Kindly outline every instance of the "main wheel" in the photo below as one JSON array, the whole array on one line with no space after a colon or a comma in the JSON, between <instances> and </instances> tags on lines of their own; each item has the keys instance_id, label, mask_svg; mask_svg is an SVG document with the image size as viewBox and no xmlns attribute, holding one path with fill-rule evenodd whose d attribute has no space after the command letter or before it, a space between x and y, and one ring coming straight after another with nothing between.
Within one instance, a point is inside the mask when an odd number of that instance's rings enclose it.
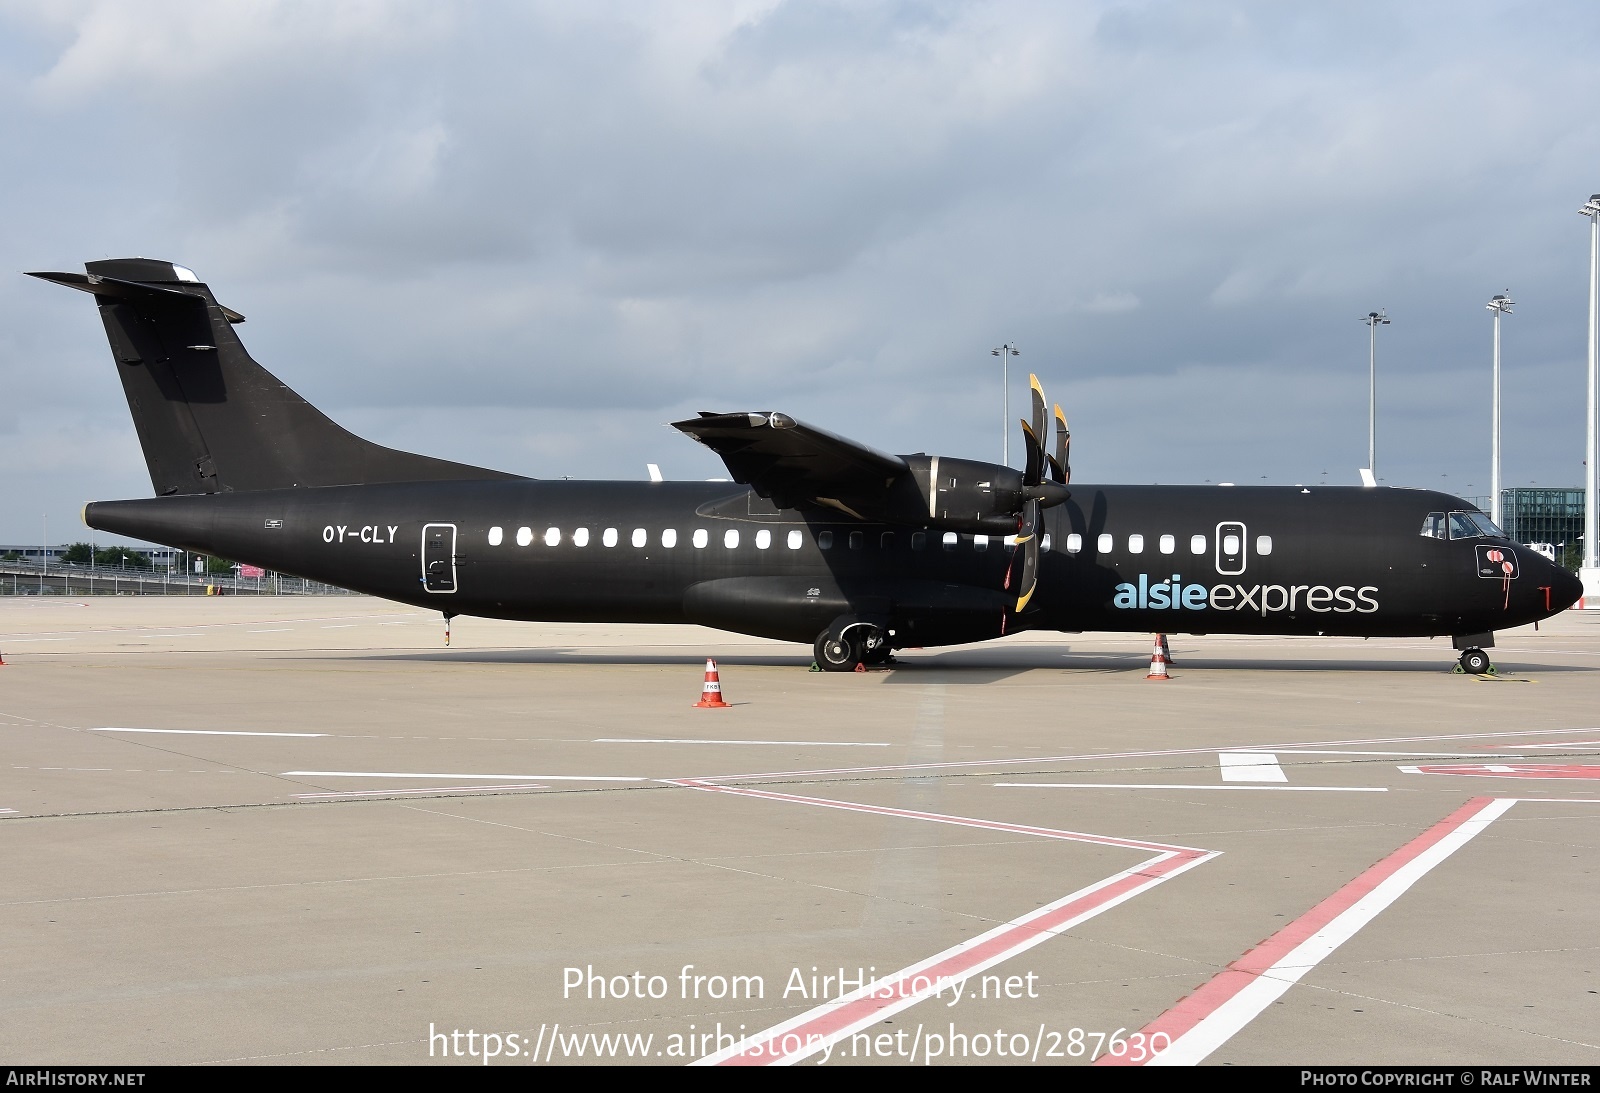
<instances>
[{"instance_id":1,"label":"main wheel","mask_svg":"<svg viewBox=\"0 0 1600 1093\"><path fill-rule=\"evenodd\" d=\"M857 644L846 637L832 637L825 631L817 640L814 647L816 663L825 671L842 672L852 672L861 661L861 652Z\"/></svg>"},{"instance_id":2,"label":"main wheel","mask_svg":"<svg viewBox=\"0 0 1600 1093\"><path fill-rule=\"evenodd\" d=\"M1482 649L1472 648L1464 651L1459 658L1459 663L1463 671L1469 674L1478 675L1486 673L1490 670L1491 664L1488 654Z\"/></svg>"}]
</instances>

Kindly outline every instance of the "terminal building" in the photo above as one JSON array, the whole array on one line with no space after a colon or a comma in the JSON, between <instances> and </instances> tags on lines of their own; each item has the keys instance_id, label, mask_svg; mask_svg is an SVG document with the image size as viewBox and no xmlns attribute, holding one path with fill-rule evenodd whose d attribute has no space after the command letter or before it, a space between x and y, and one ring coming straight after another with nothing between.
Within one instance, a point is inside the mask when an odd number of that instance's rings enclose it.
<instances>
[{"instance_id":1,"label":"terminal building","mask_svg":"<svg viewBox=\"0 0 1600 1093\"><path fill-rule=\"evenodd\" d=\"M1582 561L1582 540L1584 525L1585 493L1583 487L1543 487L1527 486L1502 489L1502 528L1510 539L1533 547L1570 571L1576 572ZM1485 496L1463 498L1486 512L1491 511L1490 498Z\"/></svg>"}]
</instances>

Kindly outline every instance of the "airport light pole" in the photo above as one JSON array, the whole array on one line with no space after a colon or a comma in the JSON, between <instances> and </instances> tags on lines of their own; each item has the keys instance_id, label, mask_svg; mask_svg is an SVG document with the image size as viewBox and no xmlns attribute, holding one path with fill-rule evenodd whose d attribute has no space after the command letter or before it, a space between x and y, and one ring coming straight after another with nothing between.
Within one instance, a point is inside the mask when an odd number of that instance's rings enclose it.
<instances>
[{"instance_id":1,"label":"airport light pole","mask_svg":"<svg viewBox=\"0 0 1600 1093\"><path fill-rule=\"evenodd\" d=\"M1491 518L1497 526L1503 527L1503 510L1501 494L1501 355L1500 322L1502 316L1512 314L1513 301L1505 294L1497 294L1486 306L1493 316L1493 373L1491 479Z\"/></svg>"},{"instance_id":2,"label":"airport light pole","mask_svg":"<svg viewBox=\"0 0 1600 1093\"><path fill-rule=\"evenodd\" d=\"M1008 396L1009 390L1008 366L1010 357L1020 356L1020 350L1008 342L999 347L991 350L991 355L1001 357L1003 364L1003 451L1002 464L1009 467L1009 442L1010 428Z\"/></svg>"},{"instance_id":3,"label":"airport light pole","mask_svg":"<svg viewBox=\"0 0 1600 1093\"><path fill-rule=\"evenodd\" d=\"M1593 194L1579 211L1591 221L1590 278L1588 308L1588 339L1585 464L1585 500L1583 554L1580 575L1583 585L1583 607L1600 606L1600 556L1596 549L1597 512L1597 435L1600 431L1600 324L1600 266L1600 194Z\"/></svg>"},{"instance_id":4,"label":"airport light pole","mask_svg":"<svg viewBox=\"0 0 1600 1093\"><path fill-rule=\"evenodd\" d=\"M1370 327L1369 352L1369 455L1367 469L1376 482L1375 451L1375 376L1375 338L1377 325L1390 325L1385 309L1369 313L1360 320Z\"/></svg>"}]
</instances>

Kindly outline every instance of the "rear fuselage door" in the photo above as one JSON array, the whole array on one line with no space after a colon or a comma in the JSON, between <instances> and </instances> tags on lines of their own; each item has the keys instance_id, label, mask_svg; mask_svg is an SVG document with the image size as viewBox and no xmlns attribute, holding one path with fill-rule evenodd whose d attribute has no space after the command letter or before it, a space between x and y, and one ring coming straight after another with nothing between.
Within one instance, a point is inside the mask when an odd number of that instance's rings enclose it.
<instances>
[{"instance_id":1,"label":"rear fuselage door","mask_svg":"<svg viewBox=\"0 0 1600 1093\"><path fill-rule=\"evenodd\" d=\"M1216 525L1215 560L1217 573L1223 575L1239 575L1245 571L1247 560L1247 541L1245 524L1236 522L1223 522Z\"/></svg>"},{"instance_id":2,"label":"rear fuselage door","mask_svg":"<svg viewBox=\"0 0 1600 1093\"><path fill-rule=\"evenodd\" d=\"M456 559L454 555L457 529L454 524L431 523L424 526L421 557L423 584L429 593L454 593L456 589Z\"/></svg>"}]
</instances>

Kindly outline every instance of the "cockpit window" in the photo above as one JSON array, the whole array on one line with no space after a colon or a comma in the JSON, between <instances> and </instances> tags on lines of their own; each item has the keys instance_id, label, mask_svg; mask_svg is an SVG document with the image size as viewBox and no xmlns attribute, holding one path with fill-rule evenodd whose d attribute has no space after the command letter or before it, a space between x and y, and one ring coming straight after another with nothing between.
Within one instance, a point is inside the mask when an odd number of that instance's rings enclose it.
<instances>
[{"instance_id":1,"label":"cockpit window","mask_svg":"<svg viewBox=\"0 0 1600 1093\"><path fill-rule=\"evenodd\" d=\"M1447 538L1445 515L1443 512L1431 512L1424 519L1421 532L1421 536L1442 539Z\"/></svg>"},{"instance_id":2,"label":"cockpit window","mask_svg":"<svg viewBox=\"0 0 1600 1093\"><path fill-rule=\"evenodd\" d=\"M1487 536L1504 538L1504 532L1496 526L1490 518L1481 512L1451 512L1448 517L1450 539L1463 539Z\"/></svg>"},{"instance_id":3,"label":"cockpit window","mask_svg":"<svg viewBox=\"0 0 1600 1093\"><path fill-rule=\"evenodd\" d=\"M1472 512L1467 514L1468 518L1476 525L1482 535L1504 538L1505 534L1487 515L1481 512Z\"/></svg>"}]
</instances>

